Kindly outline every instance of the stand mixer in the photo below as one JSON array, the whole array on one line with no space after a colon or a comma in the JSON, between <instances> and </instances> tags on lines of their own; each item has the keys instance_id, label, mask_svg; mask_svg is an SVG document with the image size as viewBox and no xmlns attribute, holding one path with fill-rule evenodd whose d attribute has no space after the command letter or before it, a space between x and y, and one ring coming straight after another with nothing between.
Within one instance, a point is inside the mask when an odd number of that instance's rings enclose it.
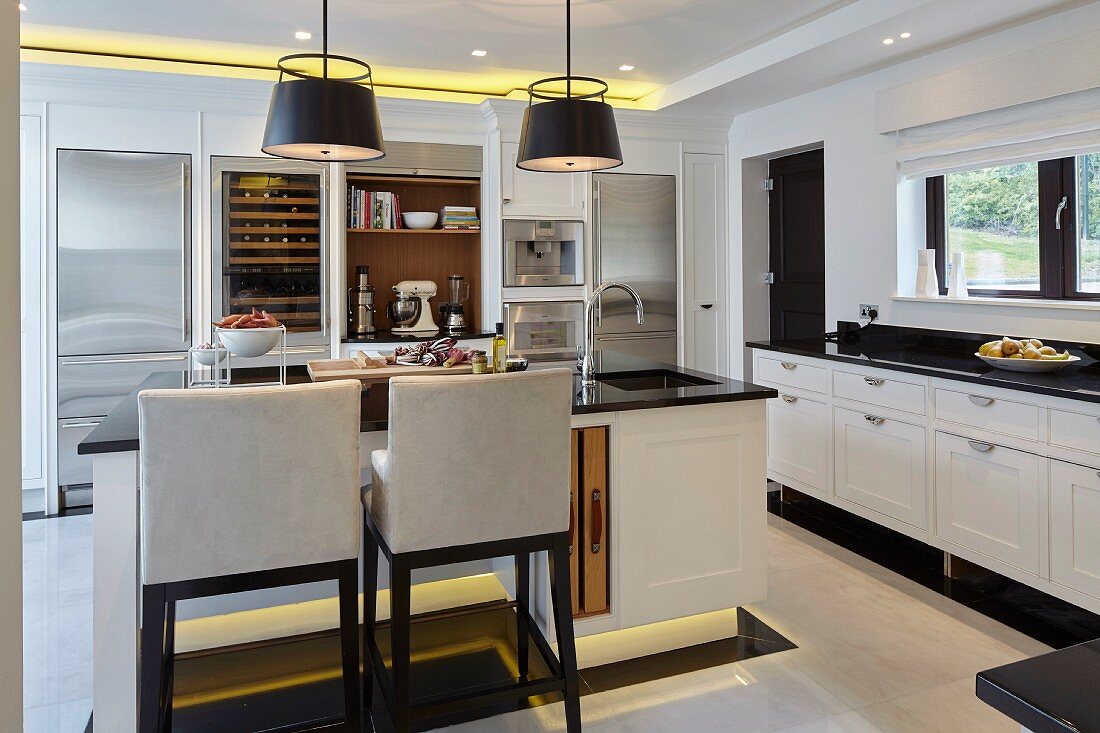
<instances>
[{"instance_id":1,"label":"stand mixer","mask_svg":"<svg viewBox=\"0 0 1100 733\"><path fill-rule=\"evenodd\" d=\"M432 280L402 280L392 287L397 299L388 304L387 312L394 325L392 333L418 333L437 332L439 328L434 320L432 310L428 301L437 294L437 284Z\"/></svg>"},{"instance_id":2,"label":"stand mixer","mask_svg":"<svg viewBox=\"0 0 1100 733\"><path fill-rule=\"evenodd\" d=\"M439 306L443 329L452 334L464 333L467 329L463 303L469 298L471 286L462 275L454 274L447 277L450 300Z\"/></svg>"}]
</instances>

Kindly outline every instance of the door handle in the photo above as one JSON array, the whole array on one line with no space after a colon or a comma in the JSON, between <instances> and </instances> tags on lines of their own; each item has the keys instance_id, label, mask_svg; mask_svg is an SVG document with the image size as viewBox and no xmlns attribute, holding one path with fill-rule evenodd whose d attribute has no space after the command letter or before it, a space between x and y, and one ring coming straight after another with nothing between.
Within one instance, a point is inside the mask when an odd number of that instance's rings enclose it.
<instances>
[{"instance_id":1,"label":"door handle","mask_svg":"<svg viewBox=\"0 0 1100 733\"><path fill-rule=\"evenodd\" d=\"M575 524L575 518L574 501L571 495L569 509L569 526L568 530L569 538L569 554L572 555L574 551L575 537L575 533L576 529Z\"/></svg>"},{"instance_id":2,"label":"door handle","mask_svg":"<svg viewBox=\"0 0 1100 733\"><path fill-rule=\"evenodd\" d=\"M603 526L602 493L597 489L592 491L591 498L592 530L591 538L592 542L591 547L592 554L598 554L601 549Z\"/></svg>"},{"instance_id":3,"label":"door handle","mask_svg":"<svg viewBox=\"0 0 1100 733\"><path fill-rule=\"evenodd\" d=\"M108 359L103 359L87 361L63 361L59 363L63 366L91 366L105 364L131 364L182 361L186 360L188 356L145 357Z\"/></svg>"},{"instance_id":4,"label":"door handle","mask_svg":"<svg viewBox=\"0 0 1100 733\"><path fill-rule=\"evenodd\" d=\"M864 377L865 383L871 386L880 386L885 383L886 380L882 378Z\"/></svg>"},{"instance_id":5,"label":"door handle","mask_svg":"<svg viewBox=\"0 0 1100 733\"><path fill-rule=\"evenodd\" d=\"M95 428L102 423L95 421L87 421L89 422L69 423L60 424L60 429Z\"/></svg>"},{"instance_id":6,"label":"door handle","mask_svg":"<svg viewBox=\"0 0 1100 733\"><path fill-rule=\"evenodd\" d=\"M1063 196L1056 209L1055 217L1055 226L1056 230L1060 230L1062 227L1062 215L1068 204L1068 196Z\"/></svg>"},{"instance_id":7,"label":"door handle","mask_svg":"<svg viewBox=\"0 0 1100 733\"><path fill-rule=\"evenodd\" d=\"M672 333L667 334L646 335L626 336L597 336L596 340L601 342L624 341L662 339L672 338Z\"/></svg>"},{"instance_id":8,"label":"door handle","mask_svg":"<svg viewBox=\"0 0 1100 733\"><path fill-rule=\"evenodd\" d=\"M967 395L970 402L977 406L987 406L992 404L995 400L992 398L982 396L974 395Z\"/></svg>"},{"instance_id":9,"label":"door handle","mask_svg":"<svg viewBox=\"0 0 1100 733\"><path fill-rule=\"evenodd\" d=\"M983 453L991 451L994 447L994 445L986 442L973 440L968 440L968 443L973 450Z\"/></svg>"},{"instance_id":10,"label":"door handle","mask_svg":"<svg viewBox=\"0 0 1100 733\"><path fill-rule=\"evenodd\" d=\"M712 309L714 305L713 303L708 303L704 304L701 304L700 307L701 309L708 310Z\"/></svg>"},{"instance_id":11,"label":"door handle","mask_svg":"<svg viewBox=\"0 0 1100 733\"><path fill-rule=\"evenodd\" d=\"M795 369L798 365L793 363L787 362L780 362L782 367L786 370L791 371Z\"/></svg>"},{"instance_id":12,"label":"door handle","mask_svg":"<svg viewBox=\"0 0 1100 733\"><path fill-rule=\"evenodd\" d=\"M190 319L190 248L189 244L190 234L190 178L189 163L185 162L181 166L181 183L184 199L182 217L182 226L183 242L181 242L181 283L183 314L181 326L181 341L185 343L190 341L189 325Z\"/></svg>"},{"instance_id":13,"label":"door handle","mask_svg":"<svg viewBox=\"0 0 1100 733\"><path fill-rule=\"evenodd\" d=\"M863 416L865 420L876 426L880 425L885 422L885 418L877 416L867 414Z\"/></svg>"},{"instance_id":14,"label":"door handle","mask_svg":"<svg viewBox=\"0 0 1100 733\"><path fill-rule=\"evenodd\" d=\"M788 404L794 404L798 398L794 396L788 395L780 395L781 399Z\"/></svg>"}]
</instances>

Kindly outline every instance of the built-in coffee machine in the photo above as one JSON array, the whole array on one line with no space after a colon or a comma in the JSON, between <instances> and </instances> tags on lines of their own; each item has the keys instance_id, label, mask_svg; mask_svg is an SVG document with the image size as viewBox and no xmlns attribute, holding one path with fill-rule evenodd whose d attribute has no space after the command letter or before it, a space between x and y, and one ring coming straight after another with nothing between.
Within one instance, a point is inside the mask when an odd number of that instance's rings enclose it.
<instances>
[{"instance_id":1,"label":"built-in coffee machine","mask_svg":"<svg viewBox=\"0 0 1100 733\"><path fill-rule=\"evenodd\" d=\"M525 287L572 286L584 284L583 243L583 223L575 221L539 220L506 220L504 224L504 287Z\"/></svg>"},{"instance_id":2,"label":"built-in coffee machine","mask_svg":"<svg viewBox=\"0 0 1100 733\"><path fill-rule=\"evenodd\" d=\"M356 284L348 290L348 336L362 336L373 333L377 330L374 323L375 315L375 290L369 283L369 266L360 265L356 267Z\"/></svg>"},{"instance_id":3,"label":"built-in coffee machine","mask_svg":"<svg viewBox=\"0 0 1100 733\"><path fill-rule=\"evenodd\" d=\"M467 324L465 312L465 302L469 299L471 288L463 275L453 274L447 276L448 284L447 283L449 300L440 305L441 321L441 328L450 333L464 333L467 329Z\"/></svg>"}]
</instances>

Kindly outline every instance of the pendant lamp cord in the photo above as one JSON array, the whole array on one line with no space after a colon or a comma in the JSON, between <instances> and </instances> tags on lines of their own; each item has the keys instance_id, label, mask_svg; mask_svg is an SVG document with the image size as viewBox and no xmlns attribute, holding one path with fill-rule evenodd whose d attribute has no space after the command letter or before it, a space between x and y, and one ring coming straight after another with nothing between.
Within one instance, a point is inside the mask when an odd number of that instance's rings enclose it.
<instances>
[{"instance_id":1,"label":"pendant lamp cord","mask_svg":"<svg viewBox=\"0 0 1100 733\"><path fill-rule=\"evenodd\" d=\"M567 27L566 31L567 51L567 72L566 76L567 86L567 98L571 98L571 81L572 77L571 72L571 0L566 0L566 13Z\"/></svg>"},{"instance_id":2,"label":"pendant lamp cord","mask_svg":"<svg viewBox=\"0 0 1100 733\"><path fill-rule=\"evenodd\" d=\"M323 8L323 25L322 30L323 42L323 78L327 81L328 67L328 0L322 0Z\"/></svg>"}]
</instances>

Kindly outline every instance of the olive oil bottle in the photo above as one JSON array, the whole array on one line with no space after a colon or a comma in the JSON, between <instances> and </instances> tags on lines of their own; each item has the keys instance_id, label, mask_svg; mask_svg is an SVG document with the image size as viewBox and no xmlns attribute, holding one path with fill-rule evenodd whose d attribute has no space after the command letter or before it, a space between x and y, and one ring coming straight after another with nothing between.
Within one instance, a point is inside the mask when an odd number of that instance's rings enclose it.
<instances>
[{"instance_id":1,"label":"olive oil bottle","mask_svg":"<svg viewBox=\"0 0 1100 733\"><path fill-rule=\"evenodd\" d=\"M504 373L506 370L507 348L507 343L504 334L504 325L500 322L496 322L496 334L493 339L492 343L491 360L492 371L495 373Z\"/></svg>"}]
</instances>

